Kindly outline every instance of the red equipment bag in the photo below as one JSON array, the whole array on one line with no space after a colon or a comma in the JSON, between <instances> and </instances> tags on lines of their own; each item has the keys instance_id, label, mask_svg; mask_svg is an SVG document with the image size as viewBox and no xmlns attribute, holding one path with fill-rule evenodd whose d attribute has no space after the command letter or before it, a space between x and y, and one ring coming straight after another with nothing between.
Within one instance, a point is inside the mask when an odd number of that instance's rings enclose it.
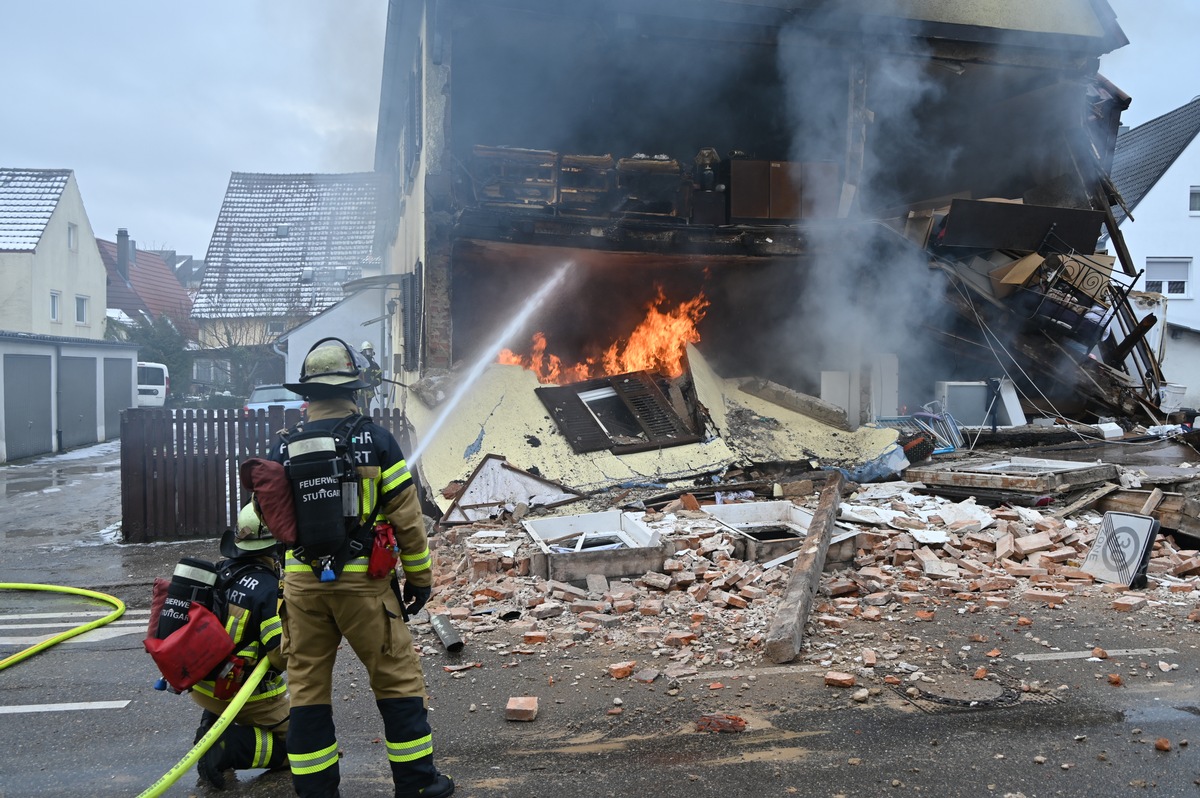
<instances>
[{"instance_id":1,"label":"red equipment bag","mask_svg":"<svg viewBox=\"0 0 1200 798\"><path fill-rule=\"evenodd\" d=\"M239 468L240 482L244 490L253 492L263 521L274 538L287 546L295 545L297 537L297 527L291 483L282 464L263 458L250 458L242 462Z\"/></svg>"},{"instance_id":2,"label":"red equipment bag","mask_svg":"<svg viewBox=\"0 0 1200 798\"><path fill-rule=\"evenodd\" d=\"M229 658L234 649L233 641L217 617L203 605L193 602L190 607L188 622L164 639L148 638L144 640L144 648L154 660L166 681L177 691L181 692L189 689Z\"/></svg>"},{"instance_id":3,"label":"red equipment bag","mask_svg":"<svg viewBox=\"0 0 1200 798\"><path fill-rule=\"evenodd\" d=\"M368 576L373 579L379 579L388 578L392 573L398 561L399 548L395 539L393 529L390 523L380 521L376 523L374 527L373 543L368 562Z\"/></svg>"}]
</instances>

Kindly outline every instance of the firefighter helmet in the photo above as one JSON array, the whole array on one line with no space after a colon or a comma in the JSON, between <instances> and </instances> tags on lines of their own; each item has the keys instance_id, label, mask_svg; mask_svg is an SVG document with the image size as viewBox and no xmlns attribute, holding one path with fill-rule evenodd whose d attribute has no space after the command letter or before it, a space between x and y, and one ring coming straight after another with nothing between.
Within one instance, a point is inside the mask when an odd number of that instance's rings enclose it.
<instances>
[{"instance_id":1,"label":"firefighter helmet","mask_svg":"<svg viewBox=\"0 0 1200 798\"><path fill-rule=\"evenodd\" d=\"M239 511L235 529L226 530L222 537L220 549L222 555L230 558L265 553L278 543L261 520L252 500Z\"/></svg>"},{"instance_id":2,"label":"firefighter helmet","mask_svg":"<svg viewBox=\"0 0 1200 798\"><path fill-rule=\"evenodd\" d=\"M360 347L360 351L365 355L369 356L373 356L375 351L374 344L370 341L363 341Z\"/></svg>"},{"instance_id":3,"label":"firefighter helmet","mask_svg":"<svg viewBox=\"0 0 1200 798\"><path fill-rule=\"evenodd\" d=\"M341 339L330 337L319 340L311 347L303 361L299 383L285 383L285 387L304 396L315 393L314 387L324 386L351 391L369 387L364 378L364 372L368 365L363 357Z\"/></svg>"}]
</instances>

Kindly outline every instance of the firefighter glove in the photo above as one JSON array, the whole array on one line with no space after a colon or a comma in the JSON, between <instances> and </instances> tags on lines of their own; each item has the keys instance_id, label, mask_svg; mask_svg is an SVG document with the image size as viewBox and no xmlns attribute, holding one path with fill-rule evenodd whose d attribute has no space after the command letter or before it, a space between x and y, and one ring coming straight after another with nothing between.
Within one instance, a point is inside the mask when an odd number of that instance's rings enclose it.
<instances>
[{"instance_id":1,"label":"firefighter glove","mask_svg":"<svg viewBox=\"0 0 1200 798\"><path fill-rule=\"evenodd\" d=\"M422 609L429 599L432 591L431 587L425 586L416 586L410 581L406 579L403 590L403 597L406 603L406 613L411 616L416 614Z\"/></svg>"}]
</instances>

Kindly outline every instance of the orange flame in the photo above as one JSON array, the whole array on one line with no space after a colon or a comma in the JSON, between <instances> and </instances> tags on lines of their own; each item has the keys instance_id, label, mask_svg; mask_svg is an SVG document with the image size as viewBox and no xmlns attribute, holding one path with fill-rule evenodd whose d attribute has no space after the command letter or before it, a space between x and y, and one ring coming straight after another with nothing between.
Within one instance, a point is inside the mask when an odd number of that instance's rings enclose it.
<instances>
[{"instance_id":1,"label":"orange flame","mask_svg":"<svg viewBox=\"0 0 1200 798\"><path fill-rule=\"evenodd\" d=\"M500 364L519 365L536 373L540 383L564 384L604 376L645 370L676 377L683 373L686 344L700 342L697 325L704 317L711 302L701 293L671 309L663 309L667 299L660 285L655 298L648 303L646 316L625 340L614 340L600 356L587 358L573 365L564 365L558 356L547 353L547 340L544 332L535 332L528 355L519 355L508 349L500 351L497 360Z\"/></svg>"}]
</instances>

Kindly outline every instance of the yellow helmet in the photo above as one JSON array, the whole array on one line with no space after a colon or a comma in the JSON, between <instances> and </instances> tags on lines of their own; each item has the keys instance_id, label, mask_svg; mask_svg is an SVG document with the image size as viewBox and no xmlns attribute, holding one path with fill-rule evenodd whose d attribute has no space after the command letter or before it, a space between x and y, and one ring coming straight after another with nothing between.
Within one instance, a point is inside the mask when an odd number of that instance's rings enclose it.
<instances>
[{"instance_id":1,"label":"yellow helmet","mask_svg":"<svg viewBox=\"0 0 1200 798\"><path fill-rule=\"evenodd\" d=\"M226 531L222 538L220 548L222 555L232 558L248 554L261 553L277 544L267 527L261 520L252 500L239 511L235 529Z\"/></svg>"},{"instance_id":2,"label":"yellow helmet","mask_svg":"<svg viewBox=\"0 0 1200 798\"><path fill-rule=\"evenodd\" d=\"M299 383L285 384L287 388L302 395L306 395L306 386L319 385L331 386L338 389L353 390L370 387L368 383L363 379L364 371L369 365L362 356L342 340L334 337L318 340L310 349L303 362Z\"/></svg>"}]
</instances>

